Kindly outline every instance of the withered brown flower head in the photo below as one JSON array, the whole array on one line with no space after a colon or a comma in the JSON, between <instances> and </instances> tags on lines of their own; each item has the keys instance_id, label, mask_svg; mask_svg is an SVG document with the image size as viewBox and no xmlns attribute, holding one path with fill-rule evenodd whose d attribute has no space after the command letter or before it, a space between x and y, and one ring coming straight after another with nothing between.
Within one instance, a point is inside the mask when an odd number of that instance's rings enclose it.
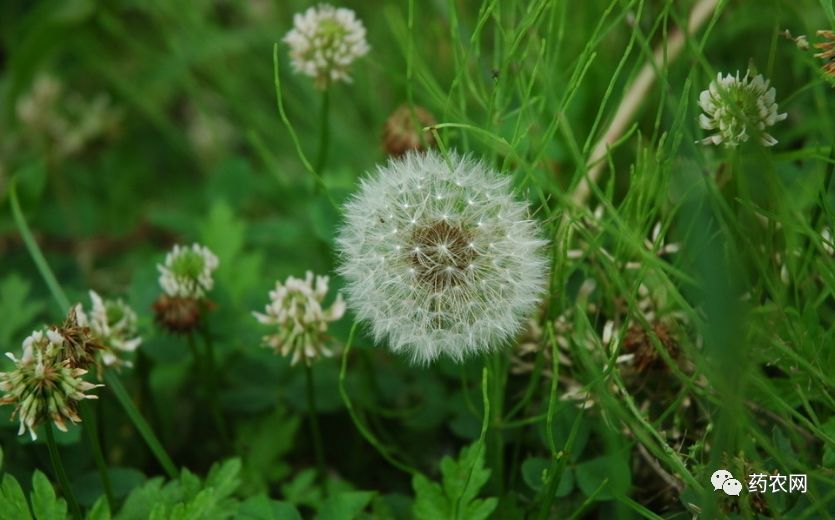
<instances>
[{"instance_id":1,"label":"withered brown flower head","mask_svg":"<svg viewBox=\"0 0 835 520\"><path fill-rule=\"evenodd\" d=\"M824 60L823 70L829 75L835 78L835 32L828 30L817 31L817 35L824 38L826 40L815 44L815 47L821 51L814 56Z\"/></svg>"},{"instance_id":2,"label":"withered brown flower head","mask_svg":"<svg viewBox=\"0 0 835 520\"><path fill-rule=\"evenodd\" d=\"M665 362L654 345L652 335L656 337L661 345L668 353L671 358L678 356L679 346L671 331L661 321L657 321L652 324L652 331L651 335L641 324L633 324L627 331L624 338L623 349L625 353L634 355L633 365L636 371L640 373L650 370L661 370L667 367Z\"/></svg>"},{"instance_id":3,"label":"withered brown flower head","mask_svg":"<svg viewBox=\"0 0 835 520\"><path fill-rule=\"evenodd\" d=\"M410 150L424 150L435 145L434 137L431 132L424 132L421 140L421 128L436 124L436 121L430 112L419 106L414 106L414 114L417 124L413 118L411 108L405 104L397 108L389 117L384 126L382 142L384 150L388 155L398 157Z\"/></svg>"},{"instance_id":4,"label":"withered brown flower head","mask_svg":"<svg viewBox=\"0 0 835 520\"><path fill-rule=\"evenodd\" d=\"M168 331L177 334L187 334L195 330L199 325L203 312L214 307L213 303L205 299L199 300L187 297L171 296L163 294L151 305L155 315L155 321Z\"/></svg>"},{"instance_id":5,"label":"withered brown flower head","mask_svg":"<svg viewBox=\"0 0 835 520\"><path fill-rule=\"evenodd\" d=\"M71 307L63 323L59 326L53 326L49 329L62 336L64 340L64 347L61 353L62 359L67 359L71 368L87 369L92 365L97 365L98 352L105 348L90 328L79 323L77 315L80 303Z\"/></svg>"}]
</instances>

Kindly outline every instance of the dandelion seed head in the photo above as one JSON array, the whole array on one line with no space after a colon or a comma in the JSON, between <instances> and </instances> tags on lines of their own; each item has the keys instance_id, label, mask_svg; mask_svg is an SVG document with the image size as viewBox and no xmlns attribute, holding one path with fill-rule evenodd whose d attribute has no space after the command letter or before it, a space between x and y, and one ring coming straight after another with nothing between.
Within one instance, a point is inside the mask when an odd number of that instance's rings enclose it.
<instances>
[{"instance_id":1,"label":"dandelion seed head","mask_svg":"<svg viewBox=\"0 0 835 520\"><path fill-rule=\"evenodd\" d=\"M346 290L348 303L360 320L368 322L378 343L386 339L393 351L407 353L414 362L426 364L443 354L456 361L500 347L516 335L524 318L534 310L544 290L547 265L537 223L529 219L528 204L512 200L509 178L492 170L486 164L452 152L446 159L435 150L409 154L389 162L361 181L359 193L345 205L346 220L337 237L342 259L339 272L349 281ZM384 208L397 196L413 209L389 212ZM399 231L395 234L386 232L393 223ZM371 260L383 256L383 263Z\"/></svg>"},{"instance_id":2,"label":"dandelion seed head","mask_svg":"<svg viewBox=\"0 0 835 520\"><path fill-rule=\"evenodd\" d=\"M700 93L699 104L704 112L699 118L700 128L707 130L716 130L717 132L697 142L707 145L717 145L722 144L726 147L735 147L749 140L752 134L759 137L762 145L768 147L773 146L778 141L765 130L786 118L787 113L778 113L778 106L775 100L777 92L761 74L750 78L748 73L741 79L738 71L735 76L730 74L723 77L720 72L710 84L708 89Z\"/></svg>"}]
</instances>

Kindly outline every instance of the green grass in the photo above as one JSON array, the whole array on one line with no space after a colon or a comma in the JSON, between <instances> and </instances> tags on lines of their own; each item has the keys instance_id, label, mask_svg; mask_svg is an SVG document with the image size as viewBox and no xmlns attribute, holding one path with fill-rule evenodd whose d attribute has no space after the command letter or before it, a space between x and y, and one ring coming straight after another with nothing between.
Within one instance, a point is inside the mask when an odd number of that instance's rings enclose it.
<instances>
[{"instance_id":1,"label":"green grass","mask_svg":"<svg viewBox=\"0 0 835 520\"><path fill-rule=\"evenodd\" d=\"M212 512L202 516L294 518L295 509L310 518L482 517L512 518L829 518L835 516L835 258L822 230L834 229L835 93L818 60L779 33L785 29L816 42L815 31L835 26L832 0L722 0L695 32L685 34L680 54L651 59L688 20L694 0L347 1L367 27L372 52L352 65L353 84L337 83L323 96L306 77L293 74L282 38L305 2L99 2L76 0L0 6L0 349L15 352L32 328L61 321L69 302L88 302L87 290L125 299L138 311L143 342L130 369L111 374L93 407L117 513L142 518L155 502ZM306 371L259 346L266 329L253 319L277 281L307 271L331 275L331 294L340 289L334 240L344 200L356 190L359 177L387 159L380 143L384 120L402 102L426 107L439 123L432 128L440 149L473 153L512 177L517 196L529 200L549 242L549 293L525 338L492 356L419 368L373 342L350 314L330 327L338 355L315 364L310 374L326 472L318 475L315 436L309 433ZM163 333L153 322L152 304L159 293L156 266L173 243L205 243L220 259L209 324L214 374L197 371L186 340ZM771 128L775 148L700 146L698 95L717 74L747 70L751 66L771 80L788 119ZM78 128L96 96L106 94L118 121L71 153L62 152L68 134L22 123L17 106L43 72L60 79L64 90L44 117ZM23 484L20 495L3 481L0 505L24 506L35 469L56 482L44 443L18 436L8 407L0 411L1 470ZM86 512L105 494L97 469L95 444L81 440L85 423L54 435L77 500ZM749 473L808 474L807 493L748 493ZM595 152L647 63L654 78L603 155ZM721 466L744 483L740 498L713 491L709 476ZM37 484L31 503L52 504ZM176 477L163 492L154 477Z\"/></svg>"}]
</instances>

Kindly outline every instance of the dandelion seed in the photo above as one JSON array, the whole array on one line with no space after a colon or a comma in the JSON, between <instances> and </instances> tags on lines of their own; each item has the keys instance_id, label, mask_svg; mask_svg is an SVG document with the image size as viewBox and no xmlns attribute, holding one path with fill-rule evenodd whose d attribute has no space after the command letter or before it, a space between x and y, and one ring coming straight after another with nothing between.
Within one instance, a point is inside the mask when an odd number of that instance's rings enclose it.
<instances>
[{"instance_id":1,"label":"dandelion seed","mask_svg":"<svg viewBox=\"0 0 835 520\"><path fill-rule=\"evenodd\" d=\"M432 150L422 154L411 152L398 159L393 159L363 180L359 193L345 206L346 220L337 237L342 259L339 271L348 281L347 292L348 303L362 321L369 323L377 341L387 340L393 351L408 353L414 362L427 364L443 354L459 362L467 356L496 349L517 335L524 319L534 310L544 291L547 266L537 224L529 218L527 204L514 201L510 194L510 179L488 168L484 163L451 152L447 158ZM416 209L408 211L397 209L392 216L385 208L398 197ZM394 235L388 232L393 223L400 231ZM382 214L389 216L387 225L379 222ZM382 256L385 262L371 261Z\"/></svg>"},{"instance_id":2,"label":"dandelion seed","mask_svg":"<svg viewBox=\"0 0 835 520\"><path fill-rule=\"evenodd\" d=\"M121 354L135 351L140 345L142 340L137 334L137 314L122 300L104 300L92 289L89 293L91 301L91 307L88 313L79 307L77 313L77 320L80 325L89 328L103 346L100 355L101 362L105 367L122 365L130 366L129 362L123 360L120 356ZM99 375L101 378L101 367L99 367Z\"/></svg>"},{"instance_id":3,"label":"dandelion seed","mask_svg":"<svg viewBox=\"0 0 835 520\"><path fill-rule=\"evenodd\" d=\"M190 247L175 245L171 252L167 254L163 265L157 265L160 273L159 282L163 290L168 296L197 299L204 297L207 292L212 289L214 283L213 274L219 263L217 257L206 247L195 243Z\"/></svg>"},{"instance_id":4,"label":"dandelion seed","mask_svg":"<svg viewBox=\"0 0 835 520\"><path fill-rule=\"evenodd\" d=\"M740 79L738 71L736 76L718 74L717 78L710 83L708 90L703 91L699 98L699 104L705 113L699 116L699 125L706 130L718 130L718 132L696 142L707 145L717 145L722 144L726 147L734 147L749 140L752 134L759 137L762 145L768 147L777 143L776 139L766 132L767 128L787 118L787 113L778 114L778 106L775 101L776 91L764 77L758 74L751 79L748 73Z\"/></svg>"},{"instance_id":5,"label":"dandelion seed","mask_svg":"<svg viewBox=\"0 0 835 520\"><path fill-rule=\"evenodd\" d=\"M344 315L345 307L341 294L337 294L336 298L327 310L323 309L322 303L327 293L329 279L325 276L315 276L315 285L313 272L308 271L304 279L299 279L289 276L285 283L277 282L274 290L269 293L270 301L267 305L264 313L253 312L254 317L263 325L278 326L278 334L264 336L264 344L284 356L291 356L291 366L302 360L308 365L320 357L329 357L333 353L325 346L328 340L327 331L328 323L339 319Z\"/></svg>"},{"instance_id":6,"label":"dandelion seed","mask_svg":"<svg viewBox=\"0 0 835 520\"><path fill-rule=\"evenodd\" d=\"M317 88L325 89L334 81L350 82L349 67L354 60L367 54L370 48L366 40L366 31L364 26L352 10L345 8L336 8L327 4L321 4L317 7L310 7L303 13L294 15L294 27L282 40L290 46L292 66L296 72L312 77Z\"/></svg>"},{"instance_id":7,"label":"dandelion seed","mask_svg":"<svg viewBox=\"0 0 835 520\"><path fill-rule=\"evenodd\" d=\"M96 399L96 395L89 395L85 392L104 385L93 384L82 380L87 370L72 366L71 359L66 356L67 344L63 336L50 329L34 332L23 341L23 352L20 358L11 353L5 354L15 363L15 369L0 373L0 390L4 394L0 401L0 405L16 405L11 418L18 418L20 425L18 434L21 435L28 429L33 440L37 439L36 428L45 420L51 420L59 430L66 431L66 422L80 423L77 411L77 402L83 399Z\"/></svg>"}]
</instances>

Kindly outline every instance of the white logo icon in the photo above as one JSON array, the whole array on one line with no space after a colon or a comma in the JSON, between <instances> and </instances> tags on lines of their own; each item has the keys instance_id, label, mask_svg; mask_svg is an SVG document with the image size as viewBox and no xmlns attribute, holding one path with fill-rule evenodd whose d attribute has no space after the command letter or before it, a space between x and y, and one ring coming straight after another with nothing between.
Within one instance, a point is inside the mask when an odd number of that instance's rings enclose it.
<instances>
[{"instance_id":1,"label":"white logo icon","mask_svg":"<svg viewBox=\"0 0 835 520\"><path fill-rule=\"evenodd\" d=\"M712 474L711 478L711 482L714 488L714 491L718 490L723 489L723 484L727 481L731 480L735 480L732 474L728 471L723 469L719 469Z\"/></svg>"},{"instance_id":2,"label":"white logo icon","mask_svg":"<svg viewBox=\"0 0 835 520\"><path fill-rule=\"evenodd\" d=\"M728 478L722 485L722 489L727 495L732 496L739 496L742 488L742 483L738 480L734 478Z\"/></svg>"}]
</instances>

